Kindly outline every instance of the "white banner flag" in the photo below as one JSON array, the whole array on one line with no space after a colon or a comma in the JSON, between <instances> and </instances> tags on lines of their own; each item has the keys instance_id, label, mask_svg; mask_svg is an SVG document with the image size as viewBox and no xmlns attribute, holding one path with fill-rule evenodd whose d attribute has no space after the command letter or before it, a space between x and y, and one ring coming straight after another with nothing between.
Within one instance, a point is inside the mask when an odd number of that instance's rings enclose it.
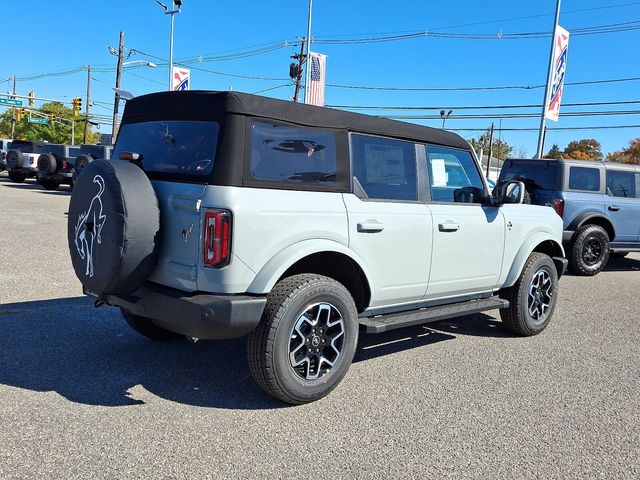
<instances>
[{"instance_id":1,"label":"white banner flag","mask_svg":"<svg viewBox=\"0 0 640 480\"><path fill-rule=\"evenodd\" d=\"M190 70L180 67L173 67L172 72L172 90L177 91L190 90Z\"/></svg>"},{"instance_id":2,"label":"white banner flag","mask_svg":"<svg viewBox=\"0 0 640 480\"><path fill-rule=\"evenodd\" d=\"M555 39L554 40L554 55L553 72L548 96L545 107L545 118L558 122L560 106L562 96L567 63L567 57L569 38L570 33L566 30L558 25Z\"/></svg>"},{"instance_id":3,"label":"white banner flag","mask_svg":"<svg viewBox=\"0 0 640 480\"><path fill-rule=\"evenodd\" d=\"M310 63L307 68L310 68L310 84L308 90L308 98L305 97L305 103L318 106L324 106L324 96L326 76L326 55L310 52L309 51Z\"/></svg>"}]
</instances>

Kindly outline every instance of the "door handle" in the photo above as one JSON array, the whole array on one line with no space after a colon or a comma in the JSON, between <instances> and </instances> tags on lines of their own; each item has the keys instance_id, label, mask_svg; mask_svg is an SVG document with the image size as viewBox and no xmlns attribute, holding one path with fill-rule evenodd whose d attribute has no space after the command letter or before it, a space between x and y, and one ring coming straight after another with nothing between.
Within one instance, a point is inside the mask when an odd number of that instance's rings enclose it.
<instances>
[{"instance_id":1,"label":"door handle","mask_svg":"<svg viewBox=\"0 0 640 480\"><path fill-rule=\"evenodd\" d=\"M608 205L608 210L613 211L619 211L620 209L620 207L616 205L610 205L609 207Z\"/></svg>"},{"instance_id":2,"label":"door handle","mask_svg":"<svg viewBox=\"0 0 640 480\"><path fill-rule=\"evenodd\" d=\"M455 223L440 223L439 226L439 230L445 232L451 232L459 230L460 226L459 224Z\"/></svg>"},{"instance_id":3,"label":"door handle","mask_svg":"<svg viewBox=\"0 0 640 480\"><path fill-rule=\"evenodd\" d=\"M385 225L376 221L368 221L364 222L357 222L357 231L365 233L374 233L384 231Z\"/></svg>"}]
</instances>

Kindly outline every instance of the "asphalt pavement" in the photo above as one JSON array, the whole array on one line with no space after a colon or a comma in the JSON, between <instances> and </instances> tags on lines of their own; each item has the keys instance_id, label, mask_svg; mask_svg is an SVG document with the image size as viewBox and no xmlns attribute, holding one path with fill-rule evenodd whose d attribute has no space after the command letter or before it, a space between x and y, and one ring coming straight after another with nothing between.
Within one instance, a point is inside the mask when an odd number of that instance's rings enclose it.
<instances>
[{"instance_id":1,"label":"asphalt pavement","mask_svg":"<svg viewBox=\"0 0 640 480\"><path fill-rule=\"evenodd\" d=\"M559 305L551 325L540 336L519 338L503 331L496 311L378 335L361 335L355 362L338 388L323 400L296 408L278 403L254 385L247 366L244 340L154 343L134 333L112 307L93 308L91 300L83 297L69 260L66 236L68 189L48 193L30 181L20 185L10 183L4 172L0 179L0 479L36 478L77 479L98 478L359 478L475 478L498 479L529 478L640 478L640 254L612 260L606 271L592 279L567 275L561 280Z\"/></svg>"}]
</instances>

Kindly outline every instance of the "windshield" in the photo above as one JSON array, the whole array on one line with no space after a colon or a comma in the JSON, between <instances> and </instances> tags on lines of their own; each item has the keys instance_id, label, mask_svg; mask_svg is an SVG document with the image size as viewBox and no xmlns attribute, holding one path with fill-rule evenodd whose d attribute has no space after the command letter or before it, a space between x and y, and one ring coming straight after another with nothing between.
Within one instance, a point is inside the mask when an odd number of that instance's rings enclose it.
<instances>
[{"instance_id":1,"label":"windshield","mask_svg":"<svg viewBox=\"0 0 640 480\"><path fill-rule=\"evenodd\" d=\"M135 152L141 155L143 169L148 172L169 173L188 175L206 176L210 174L213 168L216 151L219 127L218 123L202 121L154 121L147 122L124 124L118 134L117 141L111 158L118 159L121 152Z\"/></svg>"}]
</instances>

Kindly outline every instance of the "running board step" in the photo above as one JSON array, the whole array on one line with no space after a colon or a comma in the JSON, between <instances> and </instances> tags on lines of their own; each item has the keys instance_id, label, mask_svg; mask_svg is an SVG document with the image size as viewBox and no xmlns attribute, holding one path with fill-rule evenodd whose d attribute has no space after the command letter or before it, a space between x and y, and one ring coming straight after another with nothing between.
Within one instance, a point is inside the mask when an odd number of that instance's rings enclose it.
<instances>
[{"instance_id":1,"label":"running board step","mask_svg":"<svg viewBox=\"0 0 640 480\"><path fill-rule=\"evenodd\" d=\"M417 311L414 310L409 312L391 314L365 318L360 319L360 324L366 327L366 333L381 333L386 331L438 321L459 316L472 314L494 309L501 309L509 307L509 301L496 297L492 297L487 299L474 300L457 303L424 308Z\"/></svg>"}]
</instances>

